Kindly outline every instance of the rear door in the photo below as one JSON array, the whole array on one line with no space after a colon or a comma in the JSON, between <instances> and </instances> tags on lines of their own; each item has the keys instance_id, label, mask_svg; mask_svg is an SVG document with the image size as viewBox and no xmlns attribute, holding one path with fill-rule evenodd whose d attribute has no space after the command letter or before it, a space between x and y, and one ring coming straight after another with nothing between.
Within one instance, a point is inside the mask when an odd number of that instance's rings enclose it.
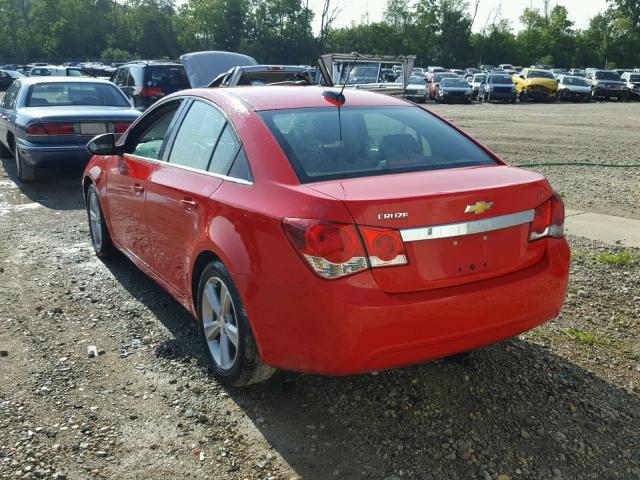
<instances>
[{"instance_id":1,"label":"rear door","mask_svg":"<svg viewBox=\"0 0 640 480\"><path fill-rule=\"evenodd\" d=\"M185 114L166 154L164 160L150 177L147 200L150 236L154 252L154 268L157 274L183 295L189 296L190 256L194 249L206 206L210 196L220 187L240 147L236 134L221 111L211 103L195 99L187 108Z\"/></svg>"},{"instance_id":2,"label":"rear door","mask_svg":"<svg viewBox=\"0 0 640 480\"><path fill-rule=\"evenodd\" d=\"M109 212L111 234L116 242L149 268L153 265L153 256L148 230L146 204L148 179L157 166L165 147L167 137L180 106L181 100L168 103L165 107L150 115L135 127L135 132L130 132L136 137L127 139L127 144L132 145L132 152L119 156L108 172L107 185L107 197Z\"/></svg>"}]
</instances>

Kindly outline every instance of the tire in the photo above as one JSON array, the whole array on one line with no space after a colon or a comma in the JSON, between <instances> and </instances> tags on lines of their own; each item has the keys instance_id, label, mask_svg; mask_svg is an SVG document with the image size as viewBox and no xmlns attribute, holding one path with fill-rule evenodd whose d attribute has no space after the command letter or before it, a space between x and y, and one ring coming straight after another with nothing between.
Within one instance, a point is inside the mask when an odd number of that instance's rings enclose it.
<instances>
[{"instance_id":1,"label":"tire","mask_svg":"<svg viewBox=\"0 0 640 480\"><path fill-rule=\"evenodd\" d=\"M520 103L527 103L529 100L528 96L527 91L523 89L519 94L518 96Z\"/></svg>"},{"instance_id":2,"label":"tire","mask_svg":"<svg viewBox=\"0 0 640 480\"><path fill-rule=\"evenodd\" d=\"M11 150L4 146L4 145L0 140L0 158L9 158L13 156L13 154L11 151Z\"/></svg>"},{"instance_id":3,"label":"tire","mask_svg":"<svg viewBox=\"0 0 640 480\"><path fill-rule=\"evenodd\" d=\"M244 386L265 381L275 373L275 369L263 363L259 354L244 306L227 268L220 261L213 261L205 267L199 281L197 302L198 323L201 337L212 374L223 384L229 386ZM218 319L220 315L223 319L221 325Z\"/></svg>"},{"instance_id":4,"label":"tire","mask_svg":"<svg viewBox=\"0 0 640 480\"><path fill-rule=\"evenodd\" d=\"M24 183L30 183L36 181L36 170L34 166L28 165L25 163L20 154L17 144L14 151L14 156L16 164L17 172L17 176L20 181Z\"/></svg>"},{"instance_id":5,"label":"tire","mask_svg":"<svg viewBox=\"0 0 640 480\"><path fill-rule=\"evenodd\" d=\"M101 258L106 258L112 255L114 250L113 244L108 229L100 203L98 192L94 185L90 185L87 190L86 199L86 204L90 234L92 245L97 256Z\"/></svg>"}]
</instances>

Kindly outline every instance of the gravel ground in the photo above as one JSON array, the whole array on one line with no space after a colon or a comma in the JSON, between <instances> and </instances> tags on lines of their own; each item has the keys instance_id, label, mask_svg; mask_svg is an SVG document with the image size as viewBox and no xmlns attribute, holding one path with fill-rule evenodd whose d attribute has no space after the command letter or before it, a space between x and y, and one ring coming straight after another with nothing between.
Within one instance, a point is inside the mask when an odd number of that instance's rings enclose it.
<instances>
[{"instance_id":1,"label":"gravel ground","mask_svg":"<svg viewBox=\"0 0 640 480\"><path fill-rule=\"evenodd\" d=\"M628 103L599 102L587 104L552 104L500 105L496 104L452 105L429 104L427 108L445 117L475 137L506 161L512 164L553 163L628 164L640 165L640 102ZM623 168L588 166L548 166L531 168L546 175L556 190L563 195L568 208L635 218L640 218L640 168Z\"/></svg>"},{"instance_id":2,"label":"gravel ground","mask_svg":"<svg viewBox=\"0 0 640 480\"><path fill-rule=\"evenodd\" d=\"M517 338L478 350L465 359L434 362L377 374L341 378L280 374L267 383L244 389L223 389L207 374L193 321L181 307L122 256L104 263L93 256L76 172L56 173L40 184L15 187L13 162L4 159L0 182L0 478L117 479L356 479L629 480L640 479L640 253L570 237L573 255L570 289L565 309L557 320ZM482 117L487 129L472 132L509 160L511 154L489 140L493 124ZM464 110L436 106L452 118ZM486 106L485 112L510 111L513 107ZM570 205L581 193L566 188ZM97 346L98 357L87 356L88 346ZM544 152L528 150L531 158L544 158ZM608 151L621 148L614 140ZM610 105L627 109L635 105Z\"/></svg>"}]
</instances>

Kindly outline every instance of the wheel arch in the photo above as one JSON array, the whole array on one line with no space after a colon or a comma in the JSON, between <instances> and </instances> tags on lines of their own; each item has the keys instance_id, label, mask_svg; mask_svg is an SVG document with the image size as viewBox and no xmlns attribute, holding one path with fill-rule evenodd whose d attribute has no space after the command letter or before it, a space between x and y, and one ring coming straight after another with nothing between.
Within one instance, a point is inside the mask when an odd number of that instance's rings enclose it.
<instances>
[{"instance_id":1,"label":"wheel arch","mask_svg":"<svg viewBox=\"0 0 640 480\"><path fill-rule=\"evenodd\" d=\"M197 314L198 310L197 300L200 277L206 266L213 261L221 261L220 257L210 250L204 250L198 254L192 268L191 279L191 300L194 313Z\"/></svg>"}]
</instances>

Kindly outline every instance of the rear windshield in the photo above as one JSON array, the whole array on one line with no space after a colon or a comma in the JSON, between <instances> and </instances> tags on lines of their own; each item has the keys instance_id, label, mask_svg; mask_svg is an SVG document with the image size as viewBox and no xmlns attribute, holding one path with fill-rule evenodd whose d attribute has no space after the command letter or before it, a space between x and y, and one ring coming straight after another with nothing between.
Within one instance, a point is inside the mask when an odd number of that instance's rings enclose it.
<instances>
[{"instance_id":1,"label":"rear windshield","mask_svg":"<svg viewBox=\"0 0 640 480\"><path fill-rule=\"evenodd\" d=\"M238 81L238 85L243 86L257 86L285 82L297 82L312 83L308 73L303 71L288 71L268 70L270 71L243 72Z\"/></svg>"},{"instance_id":2,"label":"rear windshield","mask_svg":"<svg viewBox=\"0 0 640 480\"><path fill-rule=\"evenodd\" d=\"M513 83L511 77L505 76L492 76L489 83L494 84L511 84Z\"/></svg>"},{"instance_id":3,"label":"rear windshield","mask_svg":"<svg viewBox=\"0 0 640 480\"><path fill-rule=\"evenodd\" d=\"M274 135L303 183L318 181L481 165L496 165L495 161L476 144L442 121L418 107L373 106L359 107L304 108L266 111L258 113Z\"/></svg>"},{"instance_id":4,"label":"rear windshield","mask_svg":"<svg viewBox=\"0 0 640 480\"><path fill-rule=\"evenodd\" d=\"M190 88L190 83L182 65L163 65L161 66L148 66L145 70L145 74L144 85L148 87L158 87L167 90L180 90Z\"/></svg>"},{"instance_id":5,"label":"rear windshield","mask_svg":"<svg viewBox=\"0 0 640 480\"><path fill-rule=\"evenodd\" d=\"M588 86L588 85L585 79L578 77L563 77L562 82L565 85L584 86L584 87Z\"/></svg>"},{"instance_id":6,"label":"rear windshield","mask_svg":"<svg viewBox=\"0 0 640 480\"><path fill-rule=\"evenodd\" d=\"M60 106L130 106L126 98L115 85L99 83L80 83L64 82L58 83L53 82L33 85L26 106L33 107Z\"/></svg>"}]
</instances>

